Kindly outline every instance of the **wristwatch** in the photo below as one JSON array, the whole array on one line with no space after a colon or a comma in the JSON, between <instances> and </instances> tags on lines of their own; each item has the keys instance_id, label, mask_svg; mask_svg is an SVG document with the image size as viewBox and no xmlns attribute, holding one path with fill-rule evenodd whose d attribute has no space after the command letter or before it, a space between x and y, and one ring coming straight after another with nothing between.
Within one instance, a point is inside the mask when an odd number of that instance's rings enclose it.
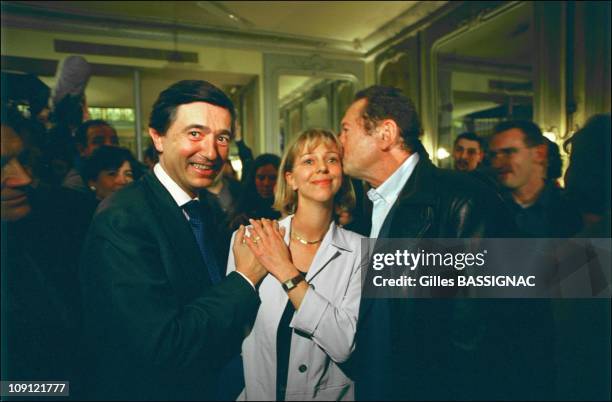
<instances>
[{"instance_id":1,"label":"wristwatch","mask_svg":"<svg viewBox=\"0 0 612 402\"><path fill-rule=\"evenodd\" d=\"M288 292L294 288L301 282L305 280L304 276L301 273L296 276L284 282L282 282L282 286L286 293L287 292Z\"/></svg>"}]
</instances>

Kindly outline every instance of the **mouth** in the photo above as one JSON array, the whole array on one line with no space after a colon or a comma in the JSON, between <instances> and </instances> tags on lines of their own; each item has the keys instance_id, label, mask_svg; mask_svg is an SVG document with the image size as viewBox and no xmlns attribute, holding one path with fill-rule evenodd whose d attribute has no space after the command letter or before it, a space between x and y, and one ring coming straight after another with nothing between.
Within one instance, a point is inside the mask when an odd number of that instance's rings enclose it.
<instances>
[{"instance_id":1,"label":"mouth","mask_svg":"<svg viewBox=\"0 0 612 402\"><path fill-rule=\"evenodd\" d=\"M511 173L511 171L505 170L501 171L498 171L497 174L498 178L499 178L503 179L508 177Z\"/></svg>"},{"instance_id":2,"label":"mouth","mask_svg":"<svg viewBox=\"0 0 612 402\"><path fill-rule=\"evenodd\" d=\"M320 179L322 180L318 180L312 181L313 184L323 186L330 186L332 182L332 180L330 179Z\"/></svg>"},{"instance_id":3,"label":"mouth","mask_svg":"<svg viewBox=\"0 0 612 402\"><path fill-rule=\"evenodd\" d=\"M16 196L2 199L2 203L6 206L16 206L27 202L28 198L26 194Z\"/></svg>"},{"instance_id":4,"label":"mouth","mask_svg":"<svg viewBox=\"0 0 612 402\"><path fill-rule=\"evenodd\" d=\"M217 164L205 164L194 162L190 162L189 165L198 175L204 176L208 177L216 175L219 171L219 168Z\"/></svg>"}]
</instances>

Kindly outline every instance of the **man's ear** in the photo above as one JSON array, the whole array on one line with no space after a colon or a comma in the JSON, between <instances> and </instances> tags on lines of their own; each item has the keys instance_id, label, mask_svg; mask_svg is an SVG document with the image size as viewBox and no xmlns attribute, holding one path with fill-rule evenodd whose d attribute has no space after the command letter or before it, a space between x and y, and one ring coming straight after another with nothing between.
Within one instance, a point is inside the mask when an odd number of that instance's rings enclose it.
<instances>
[{"instance_id":1,"label":"man's ear","mask_svg":"<svg viewBox=\"0 0 612 402\"><path fill-rule=\"evenodd\" d=\"M157 132L158 131L150 127L148 131L151 138L156 149L159 153L163 153L163 136Z\"/></svg>"},{"instance_id":2,"label":"man's ear","mask_svg":"<svg viewBox=\"0 0 612 402\"><path fill-rule=\"evenodd\" d=\"M398 142L399 132L399 128L394 120L390 119L386 119L380 122L376 130L376 134L380 144L381 150L387 150L391 148Z\"/></svg>"},{"instance_id":3,"label":"man's ear","mask_svg":"<svg viewBox=\"0 0 612 402\"><path fill-rule=\"evenodd\" d=\"M482 163L482 162L484 159L485 154L484 150L480 149L479 153L478 162L478 163Z\"/></svg>"},{"instance_id":4,"label":"man's ear","mask_svg":"<svg viewBox=\"0 0 612 402\"><path fill-rule=\"evenodd\" d=\"M297 191L297 186L295 185L295 181L294 181L292 172L285 172L285 179L287 183L287 184L293 191Z\"/></svg>"},{"instance_id":5,"label":"man's ear","mask_svg":"<svg viewBox=\"0 0 612 402\"><path fill-rule=\"evenodd\" d=\"M541 164L546 163L548 155L548 149L547 144L541 144L534 147L534 157L536 161L536 162L541 163Z\"/></svg>"}]
</instances>

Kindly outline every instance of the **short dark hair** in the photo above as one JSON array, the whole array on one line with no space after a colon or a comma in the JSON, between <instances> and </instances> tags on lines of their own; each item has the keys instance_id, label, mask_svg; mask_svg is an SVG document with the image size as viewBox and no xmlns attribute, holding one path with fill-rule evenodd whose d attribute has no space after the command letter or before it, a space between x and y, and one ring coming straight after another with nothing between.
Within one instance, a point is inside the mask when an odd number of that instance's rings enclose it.
<instances>
[{"instance_id":1,"label":"short dark hair","mask_svg":"<svg viewBox=\"0 0 612 402\"><path fill-rule=\"evenodd\" d=\"M494 128L494 135L512 129L518 129L522 131L524 135L524 142L527 147L532 147L544 144L545 138L542 133L541 129L534 123L530 121L524 120L510 120L498 123Z\"/></svg>"},{"instance_id":2,"label":"short dark hair","mask_svg":"<svg viewBox=\"0 0 612 402\"><path fill-rule=\"evenodd\" d=\"M398 88L375 85L358 92L355 96L354 101L365 99L367 102L362 112L362 116L364 120L365 127L368 132L374 129L379 122L385 119L391 119L396 123L400 130L400 134L404 142L405 147L413 152L423 152L424 148L419 139L422 133L420 121L415 106L411 99L406 96Z\"/></svg>"},{"instance_id":3,"label":"short dark hair","mask_svg":"<svg viewBox=\"0 0 612 402\"><path fill-rule=\"evenodd\" d=\"M478 143L481 150L484 151L484 139L473 132L465 132L458 135L455 140L453 146L456 146L457 142L462 139L468 140L470 141L474 141Z\"/></svg>"},{"instance_id":4,"label":"short dark hair","mask_svg":"<svg viewBox=\"0 0 612 402\"><path fill-rule=\"evenodd\" d=\"M137 179L137 171L139 166L132 154L128 149L114 146L101 146L94 151L90 157L85 160L82 172L85 183L89 182L89 180L96 180L102 170L112 170L119 169L124 162L129 162L135 175L134 179Z\"/></svg>"},{"instance_id":5,"label":"short dark hair","mask_svg":"<svg viewBox=\"0 0 612 402\"><path fill-rule=\"evenodd\" d=\"M149 121L149 127L155 130L161 135L165 135L166 131L174 121L176 117L176 110L181 105L196 102L206 102L227 109L231 115L231 131L234 132L234 127L236 115L233 103L229 97L221 90L209 82L201 80L184 80L175 83L160 93L158 98L153 106Z\"/></svg>"},{"instance_id":6,"label":"short dark hair","mask_svg":"<svg viewBox=\"0 0 612 402\"><path fill-rule=\"evenodd\" d=\"M106 126L111 128L115 134L117 134L116 130L111 124L106 121L102 119L95 119L89 120L84 122L79 126L75 132L75 142L83 146L83 147L87 147L87 140L88 142L87 133L89 128L97 126Z\"/></svg>"}]
</instances>

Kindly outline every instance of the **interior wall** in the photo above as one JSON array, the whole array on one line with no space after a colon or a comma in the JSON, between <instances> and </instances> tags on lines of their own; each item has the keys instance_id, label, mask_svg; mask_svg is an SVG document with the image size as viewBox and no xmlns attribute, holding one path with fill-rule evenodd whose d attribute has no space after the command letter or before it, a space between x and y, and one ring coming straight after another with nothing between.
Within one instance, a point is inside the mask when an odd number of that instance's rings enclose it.
<instances>
[{"instance_id":1,"label":"interior wall","mask_svg":"<svg viewBox=\"0 0 612 402\"><path fill-rule=\"evenodd\" d=\"M262 75L263 65L263 54L258 51L198 46L193 44L180 43L180 35L177 50L198 53L198 63L185 63L171 64L166 61L136 58L93 55L84 55L87 61L93 64L102 64L122 66L141 71L141 123L143 130L144 146L148 137L148 119L153 104L160 92L171 84L182 79L201 79L208 80L221 87L228 82L240 82L246 84L254 77ZM2 26L2 55L58 61L62 60L70 54L54 51L54 40L66 40L113 45L175 50L174 41L152 41L130 38L118 38L110 36L85 35L62 32L40 31ZM105 77L91 76L86 93L89 105L100 107L124 107L135 108L134 102L133 75ZM254 130L252 137L257 138L262 130L262 119L258 118L248 127ZM41 80L53 89L55 83L55 76L42 76ZM124 137L136 134L134 130L121 128L118 133Z\"/></svg>"}]
</instances>

